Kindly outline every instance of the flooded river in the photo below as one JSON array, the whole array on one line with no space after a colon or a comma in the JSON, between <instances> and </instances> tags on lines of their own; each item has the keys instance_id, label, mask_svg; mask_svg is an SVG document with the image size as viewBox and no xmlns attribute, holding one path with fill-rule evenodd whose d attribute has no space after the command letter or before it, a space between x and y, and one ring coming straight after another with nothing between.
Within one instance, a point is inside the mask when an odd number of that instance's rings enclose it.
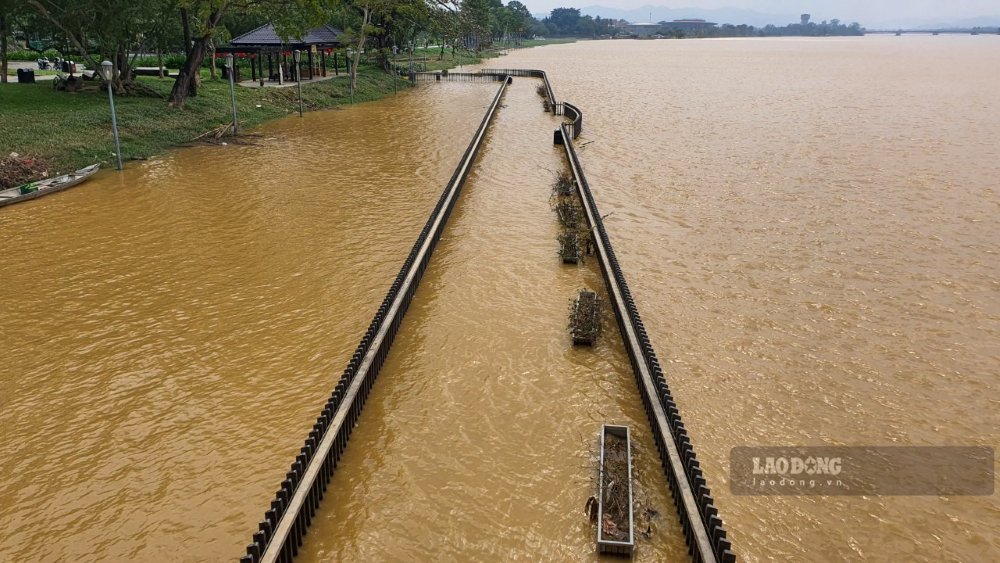
<instances>
[{"instance_id":1,"label":"flooded river","mask_svg":"<svg viewBox=\"0 0 1000 563\"><path fill-rule=\"evenodd\" d=\"M1000 559L1000 505L994 497L734 497L728 491L729 449L749 445L998 445L1000 441L1000 232L1000 142L1000 76L1000 36L876 36L857 38L688 41L596 42L517 52L504 65L546 68L559 98L570 100L585 113L582 159L613 243L680 407L739 556L748 560L940 560L991 561Z\"/></svg>"},{"instance_id":2,"label":"flooded river","mask_svg":"<svg viewBox=\"0 0 1000 563\"><path fill-rule=\"evenodd\" d=\"M262 128L256 145L181 149L146 163L130 165L123 174L107 172L71 191L3 209L0 219L0 286L0 332L7 341L0 378L0 507L0 560L134 559L156 561L173 558L184 545L183 560L232 560L242 551L311 424L382 299L477 126L493 89L445 84L435 90L419 89L381 102L283 120Z\"/></svg>"},{"instance_id":3,"label":"flooded river","mask_svg":"<svg viewBox=\"0 0 1000 563\"><path fill-rule=\"evenodd\" d=\"M998 214L1000 37L941 37L593 42L517 51L492 65L547 69L557 95L578 105L586 115L580 155L613 242L741 560L897 559L986 561L1000 559L1000 511L994 497L747 497L728 493L728 451L746 445L997 445L1000 434L1000 275ZM263 127L255 146L185 148L58 195L0 210L0 332L6 341L0 384L0 560L226 560L239 554L473 133L496 85L429 83L385 101L283 120ZM302 549L303 560L576 560L593 558L592 532L582 508L593 484L597 429L604 420L633 425L640 501L658 511L636 553L643 560L683 560L684 549L628 365L610 315L596 349L571 349L564 328L573 291L602 283L593 264L565 268L556 257L557 222L547 203L553 172L563 165L551 139L557 121L541 112L534 81L518 78L506 98Z\"/></svg>"}]
</instances>

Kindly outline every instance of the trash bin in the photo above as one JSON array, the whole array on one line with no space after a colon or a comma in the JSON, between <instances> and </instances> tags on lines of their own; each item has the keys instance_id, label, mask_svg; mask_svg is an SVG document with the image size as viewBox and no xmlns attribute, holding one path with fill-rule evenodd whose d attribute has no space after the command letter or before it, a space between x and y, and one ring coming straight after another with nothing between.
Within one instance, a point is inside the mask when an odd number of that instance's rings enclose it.
<instances>
[{"instance_id":1,"label":"trash bin","mask_svg":"<svg viewBox=\"0 0 1000 563\"><path fill-rule=\"evenodd\" d=\"M17 71L17 79L18 83L35 83L35 79L34 70L30 69L20 68Z\"/></svg>"},{"instance_id":2,"label":"trash bin","mask_svg":"<svg viewBox=\"0 0 1000 563\"><path fill-rule=\"evenodd\" d=\"M240 82L241 73L239 67L234 65L232 72L234 82ZM230 69L225 66L221 66L222 74L222 79L227 80L229 79L229 75Z\"/></svg>"}]
</instances>

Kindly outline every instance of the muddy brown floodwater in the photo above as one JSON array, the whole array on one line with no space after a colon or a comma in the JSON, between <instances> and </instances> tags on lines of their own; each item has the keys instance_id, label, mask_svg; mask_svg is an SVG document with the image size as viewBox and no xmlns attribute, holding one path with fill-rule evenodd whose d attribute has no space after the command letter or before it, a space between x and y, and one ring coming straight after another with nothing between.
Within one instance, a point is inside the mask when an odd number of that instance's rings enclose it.
<instances>
[{"instance_id":1,"label":"muddy brown floodwater","mask_svg":"<svg viewBox=\"0 0 1000 563\"><path fill-rule=\"evenodd\" d=\"M1000 504L995 497L896 497L732 496L728 489L729 452L732 447L759 445L961 445L997 447L1000 442L1000 179L1000 74L1000 36L931 36L595 42L519 51L502 62L504 66L546 68L559 98L571 101L585 112L581 157L608 230L740 559L826 561L837 560L1000 561Z\"/></svg>"},{"instance_id":2,"label":"muddy brown floodwater","mask_svg":"<svg viewBox=\"0 0 1000 563\"><path fill-rule=\"evenodd\" d=\"M651 537L638 540L637 559L649 561L684 558L686 551L627 358L609 310L605 310L605 329L595 348L572 346L568 331L569 307L581 287L604 289L595 259L582 266L564 266L558 255L559 220L550 206L552 184L566 165L563 149L552 144L553 132L562 120L544 113L534 79L515 79L505 96L480 155L406 317L303 547L301 560L462 560L489 561L519 559L566 561L596 559L596 531L584 512L588 497L597 494L598 435L604 422L632 426L637 500L660 513L652 521L638 520Z\"/></svg>"},{"instance_id":3,"label":"muddy brown floodwater","mask_svg":"<svg viewBox=\"0 0 1000 563\"><path fill-rule=\"evenodd\" d=\"M1000 503L993 497L879 497L733 496L729 491L729 449L749 445L996 445L1000 436L1000 190L1000 76L1000 36L967 36L590 42L517 51L490 65L546 69L557 93L585 112L579 153L618 255L740 559L810 561L843 560L1000 560ZM0 560L227 560L240 554L475 129L497 85L432 83L381 102L283 120L263 127L259 146L187 148L40 200L0 210L0 332L5 340L0 386ZM660 513L635 551L640 560L682 560L687 557L626 358L610 314L596 348L571 348L566 329L571 298L581 287L603 288L595 263L564 267L557 256L558 223L547 199L562 154L551 144L556 119L543 113L533 79L514 80L304 544L301 560L595 560L594 529L584 514L585 499L596 491L597 435L603 422L632 426L637 499Z\"/></svg>"},{"instance_id":4,"label":"muddy brown floodwater","mask_svg":"<svg viewBox=\"0 0 1000 563\"><path fill-rule=\"evenodd\" d=\"M492 89L446 84L435 90L418 89L380 102L286 119L261 128L257 146L183 148L145 163L129 165L124 173L106 172L70 191L6 208L0 216L0 332L5 340L0 381L0 560L231 560L241 553L302 440L378 306L476 128Z\"/></svg>"}]
</instances>

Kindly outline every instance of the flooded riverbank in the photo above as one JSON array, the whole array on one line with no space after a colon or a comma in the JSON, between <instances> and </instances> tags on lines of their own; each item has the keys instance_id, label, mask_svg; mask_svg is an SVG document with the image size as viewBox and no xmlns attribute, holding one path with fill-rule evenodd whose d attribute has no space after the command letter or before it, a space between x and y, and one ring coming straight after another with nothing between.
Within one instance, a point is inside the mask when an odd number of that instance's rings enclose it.
<instances>
[{"instance_id":1,"label":"flooded riverbank","mask_svg":"<svg viewBox=\"0 0 1000 563\"><path fill-rule=\"evenodd\" d=\"M996 374L1000 359L1000 270L997 265L1000 158L993 134L1000 122L999 79L981 71L999 62L996 36L593 42L514 52L495 66L546 69L558 96L585 111L580 159L740 559L824 559L993 560L1000 554L1000 513L993 497L754 497L729 493L728 455L732 447L754 445L996 445L1000 439ZM239 555L481 118L496 85L439 83L386 100L264 126L259 146L186 149L0 214L0 331L9 342L0 381L0 519L11 524L0 542L0 560L163 559L220 560ZM593 531L582 510L594 484L597 432L604 421L632 425L639 500L660 512L636 550L639 559L684 559L685 551L625 355L610 317L596 349L571 348L566 331L569 302L578 288L603 286L594 265L561 266L548 191L561 158L532 81L517 78L431 263L304 546L303 559L586 559L594 557Z\"/></svg>"},{"instance_id":2,"label":"flooded riverbank","mask_svg":"<svg viewBox=\"0 0 1000 563\"><path fill-rule=\"evenodd\" d=\"M231 559L240 553L315 414L329 393L475 129L491 93L487 87L441 85L436 91L416 90L379 102L279 121L262 128L256 146L207 147L178 150L118 174L109 171L70 191L2 210L0 329L7 343L0 383L0 515L10 524L0 543L0 559L48 560L78 557L155 560L176 556L179 546L189 546L185 558L203 560Z\"/></svg>"}]
</instances>

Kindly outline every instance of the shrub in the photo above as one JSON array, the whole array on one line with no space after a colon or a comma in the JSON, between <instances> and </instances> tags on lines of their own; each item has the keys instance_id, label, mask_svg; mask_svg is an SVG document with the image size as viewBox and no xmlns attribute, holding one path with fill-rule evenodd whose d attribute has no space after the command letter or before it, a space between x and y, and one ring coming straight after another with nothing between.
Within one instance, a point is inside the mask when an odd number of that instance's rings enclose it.
<instances>
[{"instance_id":1,"label":"shrub","mask_svg":"<svg viewBox=\"0 0 1000 563\"><path fill-rule=\"evenodd\" d=\"M27 51L17 50L8 52L8 60L13 61L34 61L39 58L45 57L52 59L61 56L59 52L50 48L41 54L33 51Z\"/></svg>"}]
</instances>

